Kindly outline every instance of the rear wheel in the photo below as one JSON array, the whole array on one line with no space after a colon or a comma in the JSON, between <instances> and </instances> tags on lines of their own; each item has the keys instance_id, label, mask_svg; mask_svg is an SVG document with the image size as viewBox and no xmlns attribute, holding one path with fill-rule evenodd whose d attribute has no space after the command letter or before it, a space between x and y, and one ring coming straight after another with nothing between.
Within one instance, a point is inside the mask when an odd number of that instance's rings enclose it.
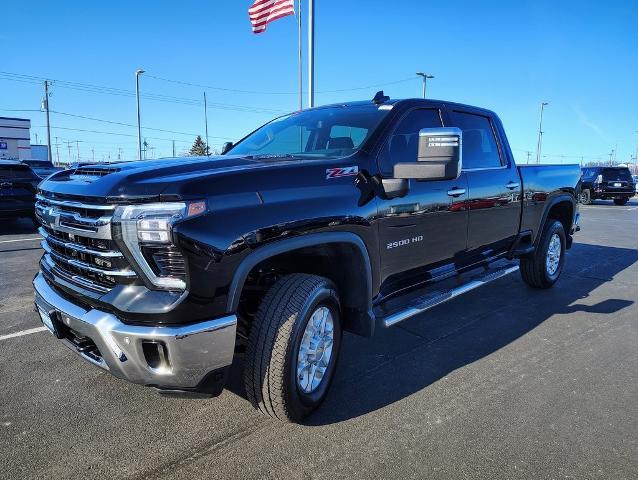
<instances>
[{"instance_id":1,"label":"rear wheel","mask_svg":"<svg viewBox=\"0 0 638 480\"><path fill-rule=\"evenodd\" d=\"M520 267L523 280L532 287L537 288L549 288L553 286L561 274L564 263L566 238L563 226L560 221L549 219L543 232L542 236L534 253L529 257L521 258Z\"/></svg>"},{"instance_id":2,"label":"rear wheel","mask_svg":"<svg viewBox=\"0 0 638 480\"><path fill-rule=\"evenodd\" d=\"M249 401L264 414L285 421L298 422L318 407L326 396L335 371L342 336L340 304L336 290L331 281L319 276L304 274L292 274L282 278L272 287L263 299L250 331L244 370L244 383Z\"/></svg>"},{"instance_id":3,"label":"rear wheel","mask_svg":"<svg viewBox=\"0 0 638 480\"><path fill-rule=\"evenodd\" d=\"M628 203L629 199L630 198L624 197L626 198L617 198L613 200L615 205L620 206L626 205Z\"/></svg>"},{"instance_id":4,"label":"rear wheel","mask_svg":"<svg viewBox=\"0 0 638 480\"><path fill-rule=\"evenodd\" d=\"M589 189L585 189L581 191L580 197L579 199L581 204L588 205L592 204L591 203L591 193Z\"/></svg>"}]
</instances>

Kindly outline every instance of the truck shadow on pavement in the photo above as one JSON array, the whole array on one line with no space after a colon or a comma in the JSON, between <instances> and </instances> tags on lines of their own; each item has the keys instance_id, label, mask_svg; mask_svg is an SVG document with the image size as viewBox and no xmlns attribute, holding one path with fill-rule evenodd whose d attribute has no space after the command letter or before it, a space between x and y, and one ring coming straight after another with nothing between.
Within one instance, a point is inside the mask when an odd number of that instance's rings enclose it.
<instances>
[{"instance_id":1,"label":"truck shadow on pavement","mask_svg":"<svg viewBox=\"0 0 638 480\"><path fill-rule=\"evenodd\" d=\"M334 383L324 404L304 422L308 427L337 423L373 412L403 399L433 384L454 371L492 354L527 334L554 315L612 315L632 305L634 300L609 298L597 303L587 302L590 293L638 261L638 250L574 243L561 279L551 290L533 290L523 283L517 272L390 329L378 328L374 338L368 339L346 334ZM226 388L245 398L241 382L241 362L233 367L239 370L230 377L236 379ZM428 413L428 405L423 405L424 415ZM631 288L627 287L627 293L631 295Z\"/></svg>"}]
</instances>

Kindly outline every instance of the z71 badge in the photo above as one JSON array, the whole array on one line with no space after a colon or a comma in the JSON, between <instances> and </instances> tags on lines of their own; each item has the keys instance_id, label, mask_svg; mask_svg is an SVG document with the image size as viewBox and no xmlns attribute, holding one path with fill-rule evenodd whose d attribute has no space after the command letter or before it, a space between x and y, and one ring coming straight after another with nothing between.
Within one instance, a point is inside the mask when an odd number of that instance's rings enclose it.
<instances>
[{"instance_id":1,"label":"z71 badge","mask_svg":"<svg viewBox=\"0 0 638 480\"><path fill-rule=\"evenodd\" d=\"M326 179L331 179L343 177L348 176L356 176L358 173L358 166L350 166L348 167L338 167L330 168L326 170Z\"/></svg>"}]
</instances>

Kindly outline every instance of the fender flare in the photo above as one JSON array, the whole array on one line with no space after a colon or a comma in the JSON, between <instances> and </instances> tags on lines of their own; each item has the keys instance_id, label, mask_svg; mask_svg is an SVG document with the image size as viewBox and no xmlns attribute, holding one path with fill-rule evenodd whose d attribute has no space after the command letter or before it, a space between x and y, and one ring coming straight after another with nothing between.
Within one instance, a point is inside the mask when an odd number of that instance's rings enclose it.
<instances>
[{"instance_id":1,"label":"fender flare","mask_svg":"<svg viewBox=\"0 0 638 480\"><path fill-rule=\"evenodd\" d=\"M232 312L236 311L247 276L254 267L265 260L274 256L302 248L335 243L346 243L354 246L361 256L366 273L366 289L367 293L366 306L367 312L372 313L372 267L369 252L361 237L351 232L323 232L303 235L276 241L259 247L242 260L235 272L229 290L227 304L227 311Z\"/></svg>"},{"instance_id":2,"label":"fender flare","mask_svg":"<svg viewBox=\"0 0 638 480\"><path fill-rule=\"evenodd\" d=\"M541 234L545 227L547 220L549 212L556 204L561 203L567 201L572 204L572 212L571 225L574 221L574 216L577 211L577 202L572 195L566 194L561 194L552 198L546 205L543 212L539 226L534 239L534 246L536 247L541 238ZM570 232L566 230L565 235L569 238Z\"/></svg>"}]
</instances>

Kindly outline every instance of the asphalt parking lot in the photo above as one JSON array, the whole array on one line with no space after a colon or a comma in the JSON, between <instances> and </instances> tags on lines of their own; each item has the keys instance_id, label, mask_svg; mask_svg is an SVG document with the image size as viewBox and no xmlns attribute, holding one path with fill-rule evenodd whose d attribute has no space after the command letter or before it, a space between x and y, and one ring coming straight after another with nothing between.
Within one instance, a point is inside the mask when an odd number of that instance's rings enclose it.
<instances>
[{"instance_id":1,"label":"asphalt parking lot","mask_svg":"<svg viewBox=\"0 0 638 480\"><path fill-rule=\"evenodd\" d=\"M33 310L31 282L41 250L31 222L2 222L0 238L0 478L360 478L534 478L619 479L638 478L638 201L634 199L623 208L604 201L582 208L582 224L561 279L552 291L535 291L526 287L516 273L369 339L346 336L337 377L325 405L303 425L286 425L259 415L242 397L239 383L212 401L163 398L150 390L119 381L76 357L44 330Z\"/></svg>"}]
</instances>

